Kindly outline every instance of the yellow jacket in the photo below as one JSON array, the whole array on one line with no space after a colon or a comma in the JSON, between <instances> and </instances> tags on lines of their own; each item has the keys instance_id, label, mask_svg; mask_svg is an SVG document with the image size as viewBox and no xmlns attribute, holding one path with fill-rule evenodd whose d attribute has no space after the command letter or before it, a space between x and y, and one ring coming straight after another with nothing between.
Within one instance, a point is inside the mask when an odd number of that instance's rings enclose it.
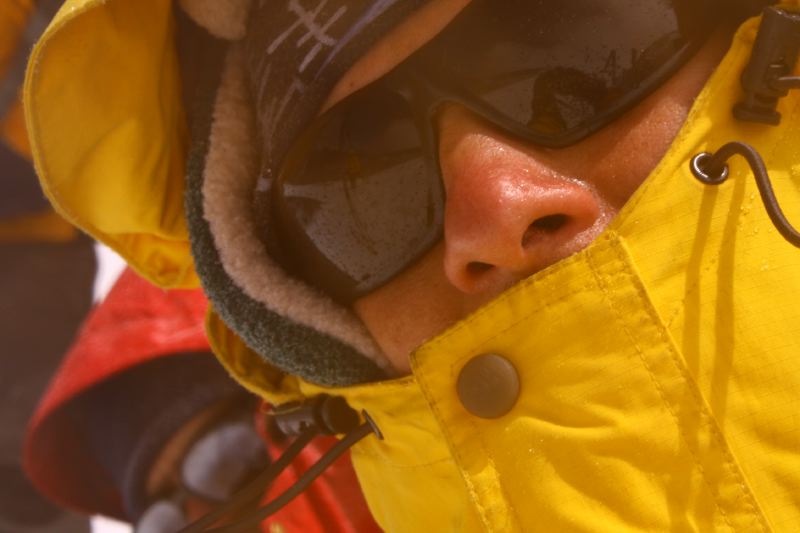
<instances>
[{"instance_id":1,"label":"yellow jacket","mask_svg":"<svg viewBox=\"0 0 800 533\"><path fill-rule=\"evenodd\" d=\"M780 101L781 126L773 127L737 122L729 111L741 96L738 77L747 61L759 22L751 19L739 30L729 52L697 100L684 127L659 165L601 237L585 250L533 276L417 350L412 357L412 377L338 388L323 387L277 371L245 345L212 310L207 325L213 346L223 365L247 388L276 404L325 392L345 397L353 407L368 411L384 434L384 440L366 439L354 448L352 458L373 514L386 531L798 531L800 517L800 252L781 238L766 215L748 165L740 158L730 160L732 178L718 188L700 184L689 171L691 157L737 139L755 146L766 161L780 203L791 220L800 223L800 94L796 91ZM187 141L172 39L174 24L170 3L162 0L69 0L32 54L25 94L34 158L47 193L63 215L121 253L138 271L163 286L196 286L182 202ZM516 367L521 392L508 415L489 420L473 416L457 392L456 381L464 364L487 352L501 355Z\"/></svg>"}]
</instances>

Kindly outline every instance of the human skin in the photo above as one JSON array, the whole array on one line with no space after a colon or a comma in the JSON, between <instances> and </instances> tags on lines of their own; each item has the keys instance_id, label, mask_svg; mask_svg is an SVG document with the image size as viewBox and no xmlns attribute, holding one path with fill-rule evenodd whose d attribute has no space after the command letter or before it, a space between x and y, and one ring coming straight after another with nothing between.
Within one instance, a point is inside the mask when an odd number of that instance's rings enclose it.
<instances>
[{"instance_id":1,"label":"human skin","mask_svg":"<svg viewBox=\"0 0 800 533\"><path fill-rule=\"evenodd\" d=\"M399 375L411 372L409 356L413 349L485 304L517 282L588 246L605 228L662 158L682 125L696 97L729 45L731 27L719 28L696 55L667 82L627 113L591 136L572 146L555 150L538 146L510 135L458 105L444 105L436 115L441 174L446 195L443 240L411 267L383 286L354 302L353 307ZM323 110L389 71L439 32L470 0L436 0L426 5L368 51L341 79L328 97Z\"/></svg>"}]
</instances>

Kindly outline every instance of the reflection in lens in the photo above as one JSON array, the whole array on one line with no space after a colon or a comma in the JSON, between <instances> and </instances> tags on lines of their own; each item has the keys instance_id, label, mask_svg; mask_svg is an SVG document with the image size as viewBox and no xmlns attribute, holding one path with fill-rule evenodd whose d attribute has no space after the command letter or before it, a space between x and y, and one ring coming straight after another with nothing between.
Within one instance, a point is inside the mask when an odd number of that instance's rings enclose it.
<instances>
[{"instance_id":1,"label":"reflection in lens","mask_svg":"<svg viewBox=\"0 0 800 533\"><path fill-rule=\"evenodd\" d=\"M448 28L416 56L428 75L438 76L439 81L514 123L527 126L532 141L557 146L569 144L606 124L658 86L707 36L708 22L716 2L711 0L696 2L689 9L687 0L659 1L625 0L566 0L555 2L522 0L484 1L476 0L471 3Z\"/></svg>"},{"instance_id":2,"label":"reflection in lens","mask_svg":"<svg viewBox=\"0 0 800 533\"><path fill-rule=\"evenodd\" d=\"M420 130L406 101L393 91L382 91L373 87L368 91L357 93L329 111L306 133L309 141L298 143L281 174L276 199L282 232L295 260L293 267L305 277L339 299L346 300L376 287L400 271L438 240L442 215L442 191L436 170L423 152Z\"/></svg>"}]
</instances>

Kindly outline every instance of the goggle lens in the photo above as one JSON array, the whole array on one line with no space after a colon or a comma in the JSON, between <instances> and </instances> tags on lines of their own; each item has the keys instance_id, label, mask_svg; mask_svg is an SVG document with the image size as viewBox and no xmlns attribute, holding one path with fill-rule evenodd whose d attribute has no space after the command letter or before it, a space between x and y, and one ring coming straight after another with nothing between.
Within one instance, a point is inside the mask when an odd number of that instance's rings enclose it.
<instances>
[{"instance_id":1,"label":"goggle lens","mask_svg":"<svg viewBox=\"0 0 800 533\"><path fill-rule=\"evenodd\" d=\"M376 88L354 94L346 105L324 115L299 139L286 162L280 183L280 197L276 211L285 241L293 243L292 270L303 278L312 279L337 299L348 300L353 294L380 285L431 247L439 238L437 229L442 226L443 194L439 180L430 177L437 174L436 163L424 156L423 129L419 127L409 102L393 91Z\"/></svg>"}]
</instances>

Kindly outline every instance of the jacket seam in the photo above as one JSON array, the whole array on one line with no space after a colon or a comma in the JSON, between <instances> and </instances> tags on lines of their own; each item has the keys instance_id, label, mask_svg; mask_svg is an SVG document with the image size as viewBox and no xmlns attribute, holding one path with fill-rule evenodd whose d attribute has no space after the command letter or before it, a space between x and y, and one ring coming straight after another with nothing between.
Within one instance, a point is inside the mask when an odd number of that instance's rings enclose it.
<instances>
[{"instance_id":1,"label":"jacket seam","mask_svg":"<svg viewBox=\"0 0 800 533\"><path fill-rule=\"evenodd\" d=\"M655 332L669 353L672 364L678 371L693 398L695 411L710 432L719 451L724 459L724 464L729 475L733 477L737 485L742 488L738 497L750 511L753 519L760 525L763 532L769 530L762 513L754 501L754 497L741 473L710 412L704 409L705 404L698 388L678 358L674 347L664 336L664 331L658 327L658 321L649 299L631 271L628 259L622 250L622 243L618 242L613 251L625 268L616 274L619 278L623 276L634 282L629 284L638 294L641 300L646 303L644 310L650 321L656 323ZM720 501L712 489L712 485L698 455L689 443L679 417L675 412L660 383L650 367L640 345L636 341L626 321L610 296L609 291L596 267L594 257L589 257L589 264L605 297L606 302L616 317L628 337L632 342L641 361L654 384L665 406L674 420L685 446L692 456L709 492L728 527L735 531L727 512L722 507Z\"/></svg>"},{"instance_id":2,"label":"jacket seam","mask_svg":"<svg viewBox=\"0 0 800 533\"><path fill-rule=\"evenodd\" d=\"M614 302L610 297L608 288L603 282L602 277L596 268L595 261L590 257L589 264L606 302L632 344L643 366L660 397L663 405L674 420L684 445L692 457L697 468L701 474L708 493L714 501L717 509L721 514L729 530L736 531L730 521L727 513L721 506L713 491L705 470L698 456L689 443L679 418L668 399L662 386L652 371L639 344L633 335ZM620 277L626 274L627 268L618 272L616 276ZM615 251L618 258L622 259L619 252ZM636 292L640 293L639 287L635 287ZM699 412L699 408L695 407L695 411Z\"/></svg>"},{"instance_id":3,"label":"jacket seam","mask_svg":"<svg viewBox=\"0 0 800 533\"><path fill-rule=\"evenodd\" d=\"M467 489L470 495L470 499L477 508L482 521L487 528L491 530L491 526L489 522L490 514L487 509L478 498L478 494L471 477L467 473L462 467L464 463L463 457L459 450L453 445L454 441L453 436L444 422L445 418L436 401L433 394L428 388L424 381L419 384L430 400L429 407L434 413L435 418L440 421L440 428L456 461L456 466L462 478L467 486Z\"/></svg>"},{"instance_id":4,"label":"jacket seam","mask_svg":"<svg viewBox=\"0 0 800 533\"><path fill-rule=\"evenodd\" d=\"M501 336L543 309L567 300L573 297L577 292L578 294L594 284L585 282L582 286L556 299L547 299L540 301L539 305L532 307L518 320L493 335L482 340L471 353L480 351L481 347ZM514 294L507 294L497 299L489 306L483 308L469 318L459 323L453 328L443 335L433 340L426 344L426 351L444 343L451 337L456 335L463 330L470 328L473 323L479 321L482 316L490 312L495 305L508 300L514 297L515 291ZM521 289L528 284L524 282L515 287ZM561 269L548 272L553 275ZM467 356L458 360L466 359Z\"/></svg>"}]
</instances>

